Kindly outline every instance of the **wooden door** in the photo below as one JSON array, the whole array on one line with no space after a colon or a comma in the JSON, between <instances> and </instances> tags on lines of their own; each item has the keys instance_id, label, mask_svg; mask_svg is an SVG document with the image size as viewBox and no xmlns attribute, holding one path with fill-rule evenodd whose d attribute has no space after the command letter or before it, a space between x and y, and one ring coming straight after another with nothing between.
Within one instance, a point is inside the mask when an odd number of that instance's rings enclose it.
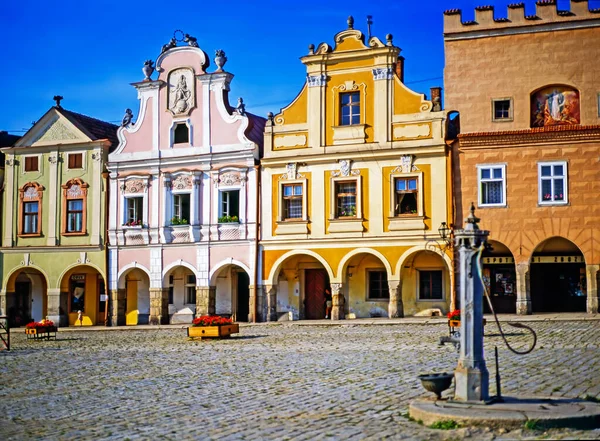
<instances>
[{"instance_id":1,"label":"wooden door","mask_svg":"<svg viewBox=\"0 0 600 441\"><path fill-rule=\"evenodd\" d=\"M319 269L318 270L305 270L304 306L306 319L323 319L325 316L325 304L324 293L325 289L328 285L327 271Z\"/></svg>"}]
</instances>

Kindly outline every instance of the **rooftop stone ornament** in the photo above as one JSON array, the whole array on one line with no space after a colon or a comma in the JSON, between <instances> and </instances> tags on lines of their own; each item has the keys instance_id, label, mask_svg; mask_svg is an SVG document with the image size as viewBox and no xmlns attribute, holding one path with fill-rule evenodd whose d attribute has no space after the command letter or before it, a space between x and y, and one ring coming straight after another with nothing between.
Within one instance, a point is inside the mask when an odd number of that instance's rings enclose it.
<instances>
[{"instance_id":1,"label":"rooftop stone ornament","mask_svg":"<svg viewBox=\"0 0 600 441\"><path fill-rule=\"evenodd\" d=\"M218 48L215 52L215 56L214 60L216 65L217 65L217 70L218 72L222 72L224 66L227 61L227 59L226 55L224 51Z\"/></svg>"},{"instance_id":2,"label":"rooftop stone ornament","mask_svg":"<svg viewBox=\"0 0 600 441\"><path fill-rule=\"evenodd\" d=\"M173 48L177 47L177 42L183 42L187 43L191 47L198 47L197 38L194 37L180 30L175 30L173 36L168 43L162 46L161 54Z\"/></svg>"},{"instance_id":3,"label":"rooftop stone ornament","mask_svg":"<svg viewBox=\"0 0 600 441\"><path fill-rule=\"evenodd\" d=\"M151 77L155 69L153 60L146 60L142 69L142 73L143 72L145 76L144 81L151 81Z\"/></svg>"}]
</instances>

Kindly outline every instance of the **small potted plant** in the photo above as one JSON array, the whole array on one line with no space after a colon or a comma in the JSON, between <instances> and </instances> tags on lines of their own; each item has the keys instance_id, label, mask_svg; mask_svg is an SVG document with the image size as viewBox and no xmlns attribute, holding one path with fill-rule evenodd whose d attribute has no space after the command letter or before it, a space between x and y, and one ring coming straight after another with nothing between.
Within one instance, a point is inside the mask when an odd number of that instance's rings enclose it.
<instances>
[{"instance_id":1,"label":"small potted plant","mask_svg":"<svg viewBox=\"0 0 600 441\"><path fill-rule=\"evenodd\" d=\"M187 219L178 217L179 216L174 216L171 220L171 225L188 225L189 223Z\"/></svg>"},{"instance_id":2,"label":"small potted plant","mask_svg":"<svg viewBox=\"0 0 600 441\"><path fill-rule=\"evenodd\" d=\"M238 216L232 216L227 215L223 216L220 216L218 219L218 223L239 223L239 220Z\"/></svg>"},{"instance_id":3,"label":"small potted plant","mask_svg":"<svg viewBox=\"0 0 600 441\"><path fill-rule=\"evenodd\" d=\"M122 226L127 227L137 227L141 228L142 226L142 221L140 220L130 220L122 225Z\"/></svg>"},{"instance_id":4,"label":"small potted plant","mask_svg":"<svg viewBox=\"0 0 600 441\"><path fill-rule=\"evenodd\" d=\"M196 318L192 321L192 326L188 327L188 336L190 339L197 338L228 338L235 333L239 333L239 324L234 323L232 319L223 317L216 315L204 315Z\"/></svg>"}]
</instances>

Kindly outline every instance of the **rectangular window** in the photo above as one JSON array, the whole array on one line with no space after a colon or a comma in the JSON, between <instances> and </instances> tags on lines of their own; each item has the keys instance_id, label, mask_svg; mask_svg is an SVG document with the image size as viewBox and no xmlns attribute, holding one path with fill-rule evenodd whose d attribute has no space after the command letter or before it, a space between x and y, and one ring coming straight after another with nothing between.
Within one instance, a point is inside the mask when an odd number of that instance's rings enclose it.
<instances>
[{"instance_id":1,"label":"rectangular window","mask_svg":"<svg viewBox=\"0 0 600 441\"><path fill-rule=\"evenodd\" d=\"M83 232L83 199L75 199L73 200L67 200L67 232Z\"/></svg>"},{"instance_id":2,"label":"rectangular window","mask_svg":"<svg viewBox=\"0 0 600 441\"><path fill-rule=\"evenodd\" d=\"M357 213L356 205L357 187L356 181L342 181L335 183L335 191L337 212L337 217L356 217Z\"/></svg>"},{"instance_id":3,"label":"rectangular window","mask_svg":"<svg viewBox=\"0 0 600 441\"><path fill-rule=\"evenodd\" d=\"M409 178L395 178L394 181L395 194L394 201L394 216L405 215L418 215L418 177L411 177Z\"/></svg>"},{"instance_id":4,"label":"rectangular window","mask_svg":"<svg viewBox=\"0 0 600 441\"><path fill-rule=\"evenodd\" d=\"M220 191L220 201L219 222L239 222L239 190L231 190L227 191Z\"/></svg>"},{"instance_id":5,"label":"rectangular window","mask_svg":"<svg viewBox=\"0 0 600 441\"><path fill-rule=\"evenodd\" d=\"M504 98L500 99L493 99L492 102L492 121L510 121L513 119L512 112L512 100L509 98Z\"/></svg>"},{"instance_id":6,"label":"rectangular window","mask_svg":"<svg viewBox=\"0 0 600 441\"><path fill-rule=\"evenodd\" d=\"M568 202L567 195L567 163L563 161L559 162L538 163L539 204L565 204Z\"/></svg>"},{"instance_id":7,"label":"rectangular window","mask_svg":"<svg viewBox=\"0 0 600 441\"><path fill-rule=\"evenodd\" d=\"M419 300L443 300L443 285L442 281L443 279L441 270L425 271L419 270Z\"/></svg>"},{"instance_id":8,"label":"rectangular window","mask_svg":"<svg viewBox=\"0 0 600 441\"><path fill-rule=\"evenodd\" d=\"M360 124L360 92L352 92L348 93L340 93L340 125L351 125Z\"/></svg>"},{"instance_id":9,"label":"rectangular window","mask_svg":"<svg viewBox=\"0 0 600 441\"><path fill-rule=\"evenodd\" d=\"M186 304L196 304L196 277L193 275L187 275L186 286L185 285L186 291Z\"/></svg>"},{"instance_id":10,"label":"rectangular window","mask_svg":"<svg viewBox=\"0 0 600 441\"><path fill-rule=\"evenodd\" d=\"M189 224L190 216L190 194L175 194L173 197L173 217L170 224L177 225L185 225Z\"/></svg>"},{"instance_id":11,"label":"rectangular window","mask_svg":"<svg viewBox=\"0 0 600 441\"><path fill-rule=\"evenodd\" d=\"M25 172L28 172L39 171L38 161L38 157L36 156L28 156L30 157L25 157Z\"/></svg>"},{"instance_id":12,"label":"rectangular window","mask_svg":"<svg viewBox=\"0 0 600 441\"><path fill-rule=\"evenodd\" d=\"M143 215L143 197L125 197L126 213L126 226L135 226L142 225Z\"/></svg>"},{"instance_id":13,"label":"rectangular window","mask_svg":"<svg viewBox=\"0 0 600 441\"><path fill-rule=\"evenodd\" d=\"M303 184L287 184L283 186L283 209L284 219L289 220L298 219L302 219L303 215L302 211L303 201Z\"/></svg>"},{"instance_id":14,"label":"rectangular window","mask_svg":"<svg viewBox=\"0 0 600 441\"><path fill-rule=\"evenodd\" d=\"M23 205L23 234L38 234L38 224L39 206L39 202L25 202Z\"/></svg>"},{"instance_id":15,"label":"rectangular window","mask_svg":"<svg viewBox=\"0 0 600 441\"><path fill-rule=\"evenodd\" d=\"M502 206L506 205L505 196L505 165L491 165L489 166L477 166L478 170L479 192L479 206Z\"/></svg>"},{"instance_id":16,"label":"rectangular window","mask_svg":"<svg viewBox=\"0 0 600 441\"><path fill-rule=\"evenodd\" d=\"M82 164L83 160L83 155L80 153L71 153L73 154L68 154L68 168L71 169L79 169L83 168Z\"/></svg>"},{"instance_id":17,"label":"rectangular window","mask_svg":"<svg viewBox=\"0 0 600 441\"><path fill-rule=\"evenodd\" d=\"M368 299L389 299L389 287L387 277L387 272L379 270L368 270Z\"/></svg>"},{"instance_id":18,"label":"rectangular window","mask_svg":"<svg viewBox=\"0 0 600 441\"><path fill-rule=\"evenodd\" d=\"M183 143L189 143L189 130L186 124L184 123L179 123L175 125L174 132L174 144Z\"/></svg>"}]
</instances>

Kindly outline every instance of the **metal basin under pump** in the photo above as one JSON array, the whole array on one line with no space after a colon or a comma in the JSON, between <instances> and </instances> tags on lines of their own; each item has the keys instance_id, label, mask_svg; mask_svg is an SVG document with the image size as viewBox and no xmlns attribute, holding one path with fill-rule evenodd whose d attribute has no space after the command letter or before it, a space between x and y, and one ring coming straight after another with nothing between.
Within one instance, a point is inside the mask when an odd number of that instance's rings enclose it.
<instances>
[{"instance_id":1,"label":"metal basin under pump","mask_svg":"<svg viewBox=\"0 0 600 441\"><path fill-rule=\"evenodd\" d=\"M442 399L441 395L443 391L447 390L451 385L454 374L444 373L433 373L420 375L418 377L421 381L422 384L425 389L436 394L438 400Z\"/></svg>"}]
</instances>

